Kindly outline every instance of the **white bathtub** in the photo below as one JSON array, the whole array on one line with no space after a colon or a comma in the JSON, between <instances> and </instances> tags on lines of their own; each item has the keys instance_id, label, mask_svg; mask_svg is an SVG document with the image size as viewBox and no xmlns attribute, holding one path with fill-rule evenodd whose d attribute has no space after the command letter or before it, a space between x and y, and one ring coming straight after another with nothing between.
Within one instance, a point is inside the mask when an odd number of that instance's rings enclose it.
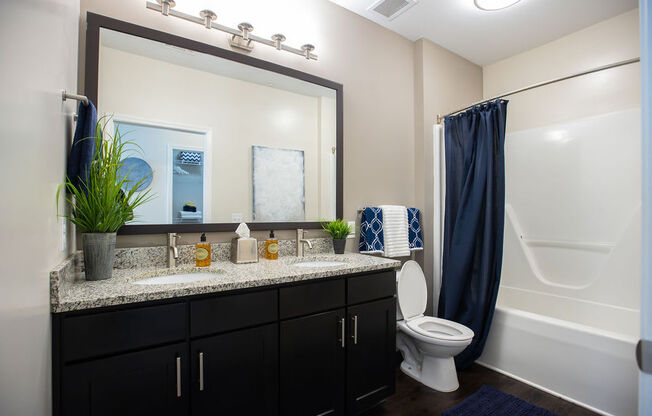
<instances>
[{"instance_id":1,"label":"white bathtub","mask_svg":"<svg viewBox=\"0 0 652 416\"><path fill-rule=\"evenodd\" d=\"M489 337L479 364L515 378L601 414L619 416L637 415L638 385L638 373L634 356L637 338L639 318L637 310L613 307L566 297L501 286L497 305ZM558 317L573 317L574 322Z\"/></svg>"}]
</instances>

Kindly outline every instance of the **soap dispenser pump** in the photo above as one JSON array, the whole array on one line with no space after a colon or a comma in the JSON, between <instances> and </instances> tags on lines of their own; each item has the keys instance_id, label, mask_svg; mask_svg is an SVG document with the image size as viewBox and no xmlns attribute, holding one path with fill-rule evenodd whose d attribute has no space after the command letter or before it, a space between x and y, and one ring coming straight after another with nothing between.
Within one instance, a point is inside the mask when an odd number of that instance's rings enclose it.
<instances>
[{"instance_id":1,"label":"soap dispenser pump","mask_svg":"<svg viewBox=\"0 0 652 416\"><path fill-rule=\"evenodd\" d=\"M206 242L206 236L203 232L200 238L200 242L196 246L196 267L205 267L210 266L211 262L211 248L210 244Z\"/></svg>"},{"instance_id":2,"label":"soap dispenser pump","mask_svg":"<svg viewBox=\"0 0 652 416\"><path fill-rule=\"evenodd\" d=\"M267 259L274 260L278 259L278 241L275 237L273 229L271 231L269 237L265 243L265 258Z\"/></svg>"}]
</instances>

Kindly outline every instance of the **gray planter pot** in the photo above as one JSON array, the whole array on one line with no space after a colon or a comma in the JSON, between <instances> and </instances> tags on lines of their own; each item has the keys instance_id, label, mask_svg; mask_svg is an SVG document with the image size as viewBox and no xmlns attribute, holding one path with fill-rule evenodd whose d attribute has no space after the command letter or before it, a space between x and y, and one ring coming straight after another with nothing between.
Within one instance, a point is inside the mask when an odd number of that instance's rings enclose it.
<instances>
[{"instance_id":1,"label":"gray planter pot","mask_svg":"<svg viewBox=\"0 0 652 416\"><path fill-rule=\"evenodd\" d=\"M345 247L346 243L346 239L333 239L333 243L334 253L337 254L344 254Z\"/></svg>"},{"instance_id":2,"label":"gray planter pot","mask_svg":"<svg viewBox=\"0 0 652 416\"><path fill-rule=\"evenodd\" d=\"M115 258L115 253L116 233L82 233L82 243L84 260L85 276L86 280L103 280L111 277Z\"/></svg>"}]
</instances>

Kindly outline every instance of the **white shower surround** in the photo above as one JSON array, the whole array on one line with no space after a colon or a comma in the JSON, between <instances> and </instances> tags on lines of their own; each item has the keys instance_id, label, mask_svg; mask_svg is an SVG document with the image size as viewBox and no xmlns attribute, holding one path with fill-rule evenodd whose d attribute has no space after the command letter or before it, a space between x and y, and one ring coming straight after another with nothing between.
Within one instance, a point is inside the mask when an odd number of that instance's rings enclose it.
<instances>
[{"instance_id":1,"label":"white shower surround","mask_svg":"<svg viewBox=\"0 0 652 416\"><path fill-rule=\"evenodd\" d=\"M603 414L624 416L637 415L638 373L634 357L635 344L639 336L640 308L640 235L641 223L640 110L634 109L508 134L506 140L506 210L504 255L501 284L492 328L480 363Z\"/></svg>"}]
</instances>

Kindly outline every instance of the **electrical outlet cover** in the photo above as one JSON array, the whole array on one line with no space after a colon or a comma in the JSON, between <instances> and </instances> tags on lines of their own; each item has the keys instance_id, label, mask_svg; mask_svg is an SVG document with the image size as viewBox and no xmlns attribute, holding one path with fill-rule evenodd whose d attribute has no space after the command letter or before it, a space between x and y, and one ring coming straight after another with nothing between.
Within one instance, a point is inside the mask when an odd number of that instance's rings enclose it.
<instances>
[{"instance_id":1,"label":"electrical outlet cover","mask_svg":"<svg viewBox=\"0 0 652 416\"><path fill-rule=\"evenodd\" d=\"M232 213L232 222L235 223L240 223L243 221L243 217L242 213Z\"/></svg>"},{"instance_id":2,"label":"electrical outlet cover","mask_svg":"<svg viewBox=\"0 0 652 416\"><path fill-rule=\"evenodd\" d=\"M354 221L348 221L348 225L351 227L351 231L348 235L347 238L355 238L355 232L356 222Z\"/></svg>"}]
</instances>

